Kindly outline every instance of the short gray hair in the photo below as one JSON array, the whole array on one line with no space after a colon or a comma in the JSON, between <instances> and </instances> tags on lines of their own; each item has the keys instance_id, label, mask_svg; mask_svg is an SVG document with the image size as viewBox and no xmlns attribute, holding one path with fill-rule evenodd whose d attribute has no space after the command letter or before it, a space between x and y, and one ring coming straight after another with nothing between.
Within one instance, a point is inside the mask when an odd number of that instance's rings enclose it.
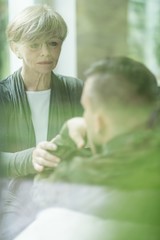
<instances>
[{"instance_id":1,"label":"short gray hair","mask_svg":"<svg viewBox=\"0 0 160 240\"><path fill-rule=\"evenodd\" d=\"M30 6L22 10L8 26L6 31L7 37L9 42L30 42L34 41L38 39L44 39L52 37L56 37L63 41L66 38L67 34L67 27L66 23L60 14L59 14L50 7L46 5L41 5L37 4L37 5Z\"/></svg>"}]
</instances>

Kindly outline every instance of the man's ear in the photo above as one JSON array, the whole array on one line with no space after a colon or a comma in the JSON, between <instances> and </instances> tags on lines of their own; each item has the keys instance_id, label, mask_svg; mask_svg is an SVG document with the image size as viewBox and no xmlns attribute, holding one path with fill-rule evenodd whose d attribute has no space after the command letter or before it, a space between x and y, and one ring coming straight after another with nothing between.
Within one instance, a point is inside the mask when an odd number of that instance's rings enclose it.
<instances>
[{"instance_id":1,"label":"man's ear","mask_svg":"<svg viewBox=\"0 0 160 240\"><path fill-rule=\"evenodd\" d=\"M10 47L13 53L20 59L22 58L19 50L19 45L15 42L11 42L10 45Z\"/></svg>"},{"instance_id":2,"label":"man's ear","mask_svg":"<svg viewBox=\"0 0 160 240\"><path fill-rule=\"evenodd\" d=\"M110 124L110 120L109 117L106 116L106 114L100 113L98 114L97 115L95 121L95 132L97 136L97 138L100 140L98 141L102 143L106 142L106 141L108 138L110 134L111 128Z\"/></svg>"},{"instance_id":3,"label":"man's ear","mask_svg":"<svg viewBox=\"0 0 160 240\"><path fill-rule=\"evenodd\" d=\"M98 113L95 118L95 132L98 134L104 134L105 133L107 128L108 128L107 123L106 117L102 114L100 113Z\"/></svg>"}]
</instances>

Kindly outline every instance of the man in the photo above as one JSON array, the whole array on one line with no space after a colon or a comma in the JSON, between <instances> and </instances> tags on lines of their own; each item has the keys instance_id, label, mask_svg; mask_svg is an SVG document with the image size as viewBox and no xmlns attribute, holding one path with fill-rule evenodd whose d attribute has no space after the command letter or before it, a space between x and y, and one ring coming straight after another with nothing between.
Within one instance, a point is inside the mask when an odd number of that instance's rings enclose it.
<instances>
[{"instance_id":1,"label":"man","mask_svg":"<svg viewBox=\"0 0 160 240\"><path fill-rule=\"evenodd\" d=\"M157 107L157 97L158 89L156 79L152 73L141 63L125 57L118 57L105 59L92 65L87 72L87 77L82 96L81 102L84 108L84 119L78 118L69 120L58 137L54 140L58 147L57 153L64 160L54 172L49 172L45 175L37 176L33 190L33 197L35 202L42 208L55 207L62 207L102 219L106 221L104 235L99 238L94 238L95 231L93 231L93 236L85 239L101 239L126 240L130 239L139 240L154 240L159 239L160 234L159 230L160 218L159 210L160 192L160 164L159 160L160 150L159 146L160 140L158 117L154 117ZM91 152L90 157L87 149L75 151L75 146L74 142L68 140L67 133L74 139L78 140L77 145L82 146L85 138L85 130L87 133L87 137ZM91 228L99 230L99 225L94 222ZM78 139L75 135L77 127L79 132ZM72 155L78 155L71 160ZM64 239L68 239L66 234Z\"/></svg>"}]
</instances>

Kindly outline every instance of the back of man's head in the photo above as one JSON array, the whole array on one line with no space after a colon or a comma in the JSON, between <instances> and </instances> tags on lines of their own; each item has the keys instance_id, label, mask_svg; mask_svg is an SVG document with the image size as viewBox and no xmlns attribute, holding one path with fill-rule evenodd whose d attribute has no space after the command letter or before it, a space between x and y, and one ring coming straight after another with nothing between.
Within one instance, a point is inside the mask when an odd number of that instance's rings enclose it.
<instances>
[{"instance_id":1,"label":"back of man's head","mask_svg":"<svg viewBox=\"0 0 160 240\"><path fill-rule=\"evenodd\" d=\"M116 102L120 104L138 104L141 102L149 104L153 103L156 100L158 91L157 82L155 77L153 73L143 64L127 57L111 57L99 61L93 64L86 72L86 76L90 83L90 91L87 93L91 100L93 106L97 107L102 106L106 107L106 104Z\"/></svg>"}]
</instances>

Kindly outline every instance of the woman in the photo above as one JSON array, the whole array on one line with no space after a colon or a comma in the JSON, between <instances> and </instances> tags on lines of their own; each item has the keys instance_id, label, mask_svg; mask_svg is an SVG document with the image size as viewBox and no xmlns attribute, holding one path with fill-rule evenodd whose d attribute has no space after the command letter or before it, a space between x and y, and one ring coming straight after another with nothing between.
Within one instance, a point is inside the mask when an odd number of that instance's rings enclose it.
<instances>
[{"instance_id":1,"label":"woman","mask_svg":"<svg viewBox=\"0 0 160 240\"><path fill-rule=\"evenodd\" d=\"M30 202L30 184L32 184L32 176L38 172L42 172L46 168L55 168L58 164L60 159L49 152L56 149L56 147L51 140L59 131L64 122L71 117L81 115L82 111L80 100L83 84L82 80L55 74L53 71L57 64L60 54L63 42L67 34L67 27L65 21L59 14L49 7L45 5L33 5L25 9L8 25L7 32L7 36L11 49L17 57L22 60L22 67L10 76L0 82L0 153L0 169L5 177L13 178L9 185L9 197L7 194L7 208L6 210L1 201L3 211L5 211L3 219L1 235L3 239L12 239L15 234L27 224L27 220L19 218L18 225L15 224L19 213L25 211L31 213L24 208L26 202ZM20 205L21 197L23 195L23 201ZM31 181L26 181L26 179L31 179ZM15 204L15 199L18 199Z\"/></svg>"},{"instance_id":2,"label":"woman","mask_svg":"<svg viewBox=\"0 0 160 240\"><path fill-rule=\"evenodd\" d=\"M0 139L1 161L3 174L9 176L24 176L37 172L43 171L45 167L54 167L58 165L60 159L48 152L55 149L55 145L50 141L59 131L64 121L74 116L81 115L82 111L80 104L80 100L83 84L79 79L58 75L53 72L57 64L60 54L62 45L67 33L67 27L65 22L61 16L52 9L45 5L35 5L26 8L8 25L7 32L8 39L11 49L18 58L22 59L22 68L17 71L7 78L0 82L0 109L1 115L0 124L1 128L0 135Z\"/></svg>"}]
</instances>

